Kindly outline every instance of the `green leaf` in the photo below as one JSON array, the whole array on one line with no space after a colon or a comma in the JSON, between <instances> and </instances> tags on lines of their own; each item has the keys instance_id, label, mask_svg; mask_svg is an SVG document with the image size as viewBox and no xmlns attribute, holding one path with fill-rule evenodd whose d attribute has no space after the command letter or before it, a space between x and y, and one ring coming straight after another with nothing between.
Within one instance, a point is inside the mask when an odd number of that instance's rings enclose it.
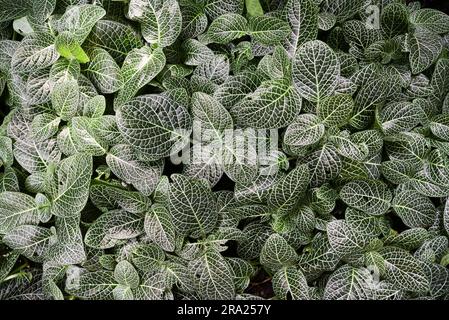
<instances>
[{"instance_id":1,"label":"green leaf","mask_svg":"<svg viewBox=\"0 0 449 320\"><path fill-rule=\"evenodd\" d=\"M392 195L386 184L380 181L360 181L351 182L344 185L340 192L340 197L345 203L354 208L376 216L384 214L390 207L392 198Z\"/></svg>"},{"instance_id":2,"label":"green leaf","mask_svg":"<svg viewBox=\"0 0 449 320\"><path fill-rule=\"evenodd\" d=\"M245 0L245 5L247 12L249 16L263 16L264 12L259 0Z\"/></svg>"},{"instance_id":3,"label":"green leaf","mask_svg":"<svg viewBox=\"0 0 449 320\"><path fill-rule=\"evenodd\" d=\"M306 43L300 47L295 56L293 62L293 80L297 89L302 97L313 102L318 102L327 97L333 95L338 83L338 78L340 74L340 64L337 56L329 46L323 42L317 40Z\"/></svg>"},{"instance_id":4,"label":"green leaf","mask_svg":"<svg viewBox=\"0 0 449 320\"><path fill-rule=\"evenodd\" d=\"M90 61L88 56L81 47L80 45L72 34L68 32L61 32L56 38L55 43L55 47L59 54L69 60L75 59L82 63L86 63Z\"/></svg>"}]
</instances>

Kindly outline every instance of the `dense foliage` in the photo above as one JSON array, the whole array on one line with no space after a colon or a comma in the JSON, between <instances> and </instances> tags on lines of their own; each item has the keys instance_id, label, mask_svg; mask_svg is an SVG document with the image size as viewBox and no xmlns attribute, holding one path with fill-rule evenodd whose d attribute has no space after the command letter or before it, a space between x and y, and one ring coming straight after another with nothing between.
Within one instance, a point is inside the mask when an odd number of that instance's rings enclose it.
<instances>
[{"instance_id":1,"label":"dense foliage","mask_svg":"<svg viewBox=\"0 0 449 320\"><path fill-rule=\"evenodd\" d=\"M449 15L402 0L31 0L0 0L0 90L3 102L0 141L0 299L256 299L438 299L449 298Z\"/></svg>"}]
</instances>

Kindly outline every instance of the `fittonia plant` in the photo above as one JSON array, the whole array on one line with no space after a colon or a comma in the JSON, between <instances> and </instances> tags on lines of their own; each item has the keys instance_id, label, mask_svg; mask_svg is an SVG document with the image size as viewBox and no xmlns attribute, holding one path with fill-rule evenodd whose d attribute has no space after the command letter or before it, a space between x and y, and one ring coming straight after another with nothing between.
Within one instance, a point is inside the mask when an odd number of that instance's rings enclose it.
<instances>
[{"instance_id":1,"label":"fittonia plant","mask_svg":"<svg viewBox=\"0 0 449 320\"><path fill-rule=\"evenodd\" d=\"M449 214L449 15L400 0L177 0L0 0L0 89L3 103L0 135L0 299L240 299L257 298L294 299L432 299L449 298L448 244ZM256 276L272 286L273 294L261 296L252 284Z\"/></svg>"}]
</instances>

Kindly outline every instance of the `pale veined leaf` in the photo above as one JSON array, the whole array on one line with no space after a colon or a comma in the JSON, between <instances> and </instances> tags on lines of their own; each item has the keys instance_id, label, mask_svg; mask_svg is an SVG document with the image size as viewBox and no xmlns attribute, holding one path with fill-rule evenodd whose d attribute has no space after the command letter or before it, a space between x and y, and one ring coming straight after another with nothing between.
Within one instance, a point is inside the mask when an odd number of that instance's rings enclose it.
<instances>
[{"instance_id":1,"label":"pale veined leaf","mask_svg":"<svg viewBox=\"0 0 449 320\"><path fill-rule=\"evenodd\" d=\"M254 222L247 225L243 230L244 234L244 238L238 242L238 246L237 251L240 257L246 260L250 260L255 259L260 256L261 251L264 244L273 232L270 226L260 223Z\"/></svg>"},{"instance_id":2,"label":"pale veined leaf","mask_svg":"<svg viewBox=\"0 0 449 320\"><path fill-rule=\"evenodd\" d=\"M385 261L385 278L401 289L413 292L426 292L429 288L429 282L420 263L406 251L392 247L387 247L380 252Z\"/></svg>"},{"instance_id":3,"label":"pale veined leaf","mask_svg":"<svg viewBox=\"0 0 449 320\"><path fill-rule=\"evenodd\" d=\"M407 32L409 13L407 8L404 4L400 3L390 3L383 9L381 14L380 21L382 32L387 38L391 39L395 37L403 34Z\"/></svg>"},{"instance_id":4,"label":"pale veined leaf","mask_svg":"<svg viewBox=\"0 0 449 320\"><path fill-rule=\"evenodd\" d=\"M65 289L69 293L82 299L91 300L114 300L113 291L118 285L115 279L112 271L102 271L84 272L74 271L74 275L71 277L67 277ZM78 272L78 275L75 274Z\"/></svg>"},{"instance_id":5,"label":"pale veined leaf","mask_svg":"<svg viewBox=\"0 0 449 320\"><path fill-rule=\"evenodd\" d=\"M143 233L144 223L143 215L131 213L121 210L113 210L101 215L88 229L84 240L86 245L93 248L103 249L112 248L121 242L121 240L131 239L136 237Z\"/></svg>"},{"instance_id":6,"label":"pale veined leaf","mask_svg":"<svg viewBox=\"0 0 449 320\"><path fill-rule=\"evenodd\" d=\"M82 44L89 34L97 21L101 19L106 13L104 9L96 5L84 4L82 5L69 7L66 11L58 21L59 31L67 31L71 33L79 44Z\"/></svg>"},{"instance_id":7,"label":"pale veined leaf","mask_svg":"<svg viewBox=\"0 0 449 320\"><path fill-rule=\"evenodd\" d=\"M131 288L135 288L139 285L140 281L140 278L137 272L137 271L131 263L125 260L121 260L116 266L114 272L114 278L117 282L123 286L129 287Z\"/></svg>"},{"instance_id":8,"label":"pale veined leaf","mask_svg":"<svg viewBox=\"0 0 449 320\"><path fill-rule=\"evenodd\" d=\"M319 102L317 109L317 114L321 120L323 124L327 127L337 126L338 127L345 125L348 122L354 108L354 102L351 96L343 94L323 99L323 100Z\"/></svg>"},{"instance_id":9,"label":"pale veined leaf","mask_svg":"<svg viewBox=\"0 0 449 320\"><path fill-rule=\"evenodd\" d=\"M151 240L157 244L166 251L174 251L175 247L175 241L176 235L175 228L173 224L172 219L169 212L165 207L161 205L155 204L151 209L146 215L144 228L146 233Z\"/></svg>"},{"instance_id":10,"label":"pale veined leaf","mask_svg":"<svg viewBox=\"0 0 449 320\"><path fill-rule=\"evenodd\" d=\"M2 241L8 246L34 262L43 262L50 245L56 240L54 234L50 229L33 225L20 225L11 230L3 237Z\"/></svg>"},{"instance_id":11,"label":"pale veined leaf","mask_svg":"<svg viewBox=\"0 0 449 320\"><path fill-rule=\"evenodd\" d=\"M98 96L93 97L89 100L86 103L83 108L83 116L93 118L100 118L104 113L106 109L106 101L105 97L101 95L96 95Z\"/></svg>"},{"instance_id":12,"label":"pale veined leaf","mask_svg":"<svg viewBox=\"0 0 449 320\"><path fill-rule=\"evenodd\" d=\"M17 175L12 167L6 167L3 172L0 176L0 193L2 192L9 191L13 191L18 192L19 190L19 183Z\"/></svg>"},{"instance_id":13,"label":"pale veined leaf","mask_svg":"<svg viewBox=\"0 0 449 320\"><path fill-rule=\"evenodd\" d=\"M57 170L57 179L58 181L57 190L52 201L51 211L53 215L61 217L71 217L77 215L83 209L87 202L89 194L89 187L92 171L93 161L91 156L80 153L62 160L58 165Z\"/></svg>"},{"instance_id":14,"label":"pale veined leaf","mask_svg":"<svg viewBox=\"0 0 449 320\"><path fill-rule=\"evenodd\" d=\"M338 83L338 77L340 74L340 64L337 56L329 46L323 42L317 40L310 41L302 45L298 50L293 61L293 81L301 96L310 101L314 102L318 102L328 96L333 95Z\"/></svg>"},{"instance_id":15,"label":"pale veined leaf","mask_svg":"<svg viewBox=\"0 0 449 320\"><path fill-rule=\"evenodd\" d=\"M412 228L419 227L427 228L432 225L435 219L436 215L436 209L432 202L428 197L421 195L414 191L410 190L406 191L403 191L397 194L394 199L392 204L393 208L398 215L402 220L404 224Z\"/></svg>"},{"instance_id":16,"label":"pale veined leaf","mask_svg":"<svg viewBox=\"0 0 449 320\"><path fill-rule=\"evenodd\" d=\"M313 114L302 114L297 116L292 124L288 126L284 136L284 141L287 145L296 146L307 146L315 144L317 142L324 136L325 128L320 118Z\"/></svg>"},{"instance_id":17,"label":"pale veined leaf","mask_svg":"<svg viewBox=\"0 0 449 320\"><path fill-rule=\"evenodd\" d=\"M51 93L51 99L52 105L57 114L60 116L62 120L68 121L77 114L79 102L79 88L78 84L76 80L71 80L65 82L57 83L54 87Z\"/></svg>"},{"instance_id":18,"label":"pale veined leaf","mask_svg":"<svg viewBox=\"0 0 449 320\"><path fill-rule=\"evenodd\" d=\"M8 167L12 165L14 161L13 153L13 149L12 142L11 138L4 136L0 136L0 166L2 165L6 167Z\"/></svg>"},{"instance_id":19,"label":"pale veined leaf","mask_svg":"<svg viewBox=\"0 0 449 320\"><path fill-rule=\"evenodd\" d=\"M214 93L214 97L228 109L229 109L237 104L249 94L255 91L262 81L263 77L255 73L251 72L244 72L237 75L228 77L226 81L216 89Z\"/></svg>"},{"instance_id":20,"label":"pale veined leaf","mask_svg":"<svg viewBox=\"0 0 449 320\"><path fill-rule=\"evenodd\" d=\"M338 153L344 157L352 160L359 161L364 161L369 155L369 150L365 143L357 143L352 140L349 131L344 131L334 134L329 137L329 141L333 143L336 148Z\"/></svg>"},{"instance_id":21,"label":"pale veined leaf","mask_svg":"<svg viewBox=\"0 0 449 320\"><path fill-rule=\"evenodd\" d=\"M98 119L94 119L86 117L74 117L71 122L72 126L70 128L70 136L72 140L73 145L77 152L81 152L95 156L99 156L104 155L107 151L108 146L106 142L102 140L100 136L97 133L97 128Z\"/></svg>"},{"instance_id":22,"label":"pale veined leaf","mask_svg":"<svg viewBox=\"0 0 449 320\"><path fill-rule=\"evenodd\" d=\"M186 143L186 139L190 134L190 130L192 125L190 116L186 108L173 100L163 95L147 95L138 97L130 101L117 110L116 114L118 127L125 140L136 150L155 160L169 155L182 149Z\"/></svg>"},{"instance_id":23,"label":"pale veined leaf","mask_svg":"<svg viewBox=\"0 0 449 320\"><path fill-rule=\"evenodd\" d=\"M335 220L327 223L327 235L331 246L334 251L341 257L359 252L361 252L369 243L371 239L366 233L362 233L358 232L349 225L346 221L342 220Z\"/></svg>"},{"instance_id":24,"label":"pale veined leaf","mask_svg":"<svg viewBox=\"0 0 449 320\"><path fill-rule=\"evenodd\" d=\"M208 47L204 44L194 39L188 39L182 43L182 47L184 51L185 57L184 63L187 65L197 66L205 62L210 60L214 55L213 51Z\"/></svg>"},{"instance_id":25,"label":"pale veined leaf","mask_svg":"<svg viewBox=\"0 0 449 320\"><path fill-rule=\"evenodd\" d=\"M363 8L364 0L324 0L322 4L322 10L326 12L331 13L337 17L339 22L346 20L352 17L362 8Z\"/></svg>"},{"instance_id":26,"label":"pale veined leaf","mask_svg":"<svg viewBox=\"0 0 449 320\"><path fill-rule=\"evenodd\" d=\"M410 17L410 22L417 28L423 28L429 31L440 34L444 34L449 32L449 16L446 14L444 12L429 8L424 8L426 9L421 9L413 12Z\"/></svg>"},{"instance_id":27,"label":"pale veined leaf","mask_svg":"<svg viewBox=\"0 0 449 320\"><path fill-rule=\"evenodd\" d=\"M262 248L260 255L260 263L264 266L271 270L276 270L280 268L285 266L289 266L293 265L296 261L297 255L295 251L280 234L273 234L267 239Z\"/></svg>"},{"instance_id":28,"label":"pale veined leaf","mask_svg":"<svg viewBox=\"0 0 449 320\"><path fill-rule=\"evenodd\" d=\"M6 234L18 226L23 225L34 225L39 223L38 205L31 196L17 192L6 191L1 193L0 194L0 234Z\"/></svg>"},{"instance_id":29,"label":"pale veined leaf","mask_svg":"<svg viewBox=\"0 0 449 320\"><path fill-rule=\"evenodd\" d=\"M105 50L120 64L126 57L128 52L136 48L140 48L143 44L141 39L131 26L116 21L106 20L99 20L95 25L85 42L89 47L98 47Z\"/></svg>"},{"instance_id":30,"label":"pale veined leaf","mask_svg":"<svg viewBox=\"0 0 449 320\"><path fill-rule=\"evenodd\" d=\"M331 30L335 25L337 21L337 17L330 13L326 12L323 12L318 15L318 26L320 30L327 31Z\"/></svg>"},{"instance_id":31,"label":"pale veined leaf","mask_svg":"<svg viewBox=\"0 0 449 320\"><path fill-rule=\"evenodd\" d=\"M106 50L100 48L96 48L89 52L90 60L88 67L85 71L90 78L92 82L96 85L100 92L107 94L113 93L117 91L122 88L123 82L122 75L119 67L115 61L112 57Z\"/></svg>"},{"instance_id":32,"label":"pale veined leaf","mask_svg":"<svg viewBox=\"0 0 449 320\"><path fill-rule=\"evenodd\" d=\"M131 259L134 265L140 270L146 272L153 272L159 270L162 266L165 259L165 253L161 248L156 245L150 244L139 244L133 248L131 255Z\"/></svg>"},{"instance_id":33,"label":"pale veined leaf","mask_svg":"<svg viewBox=\"0 0 449 320\"><path fill-rule=\"evenodd\" d=\"M141 31L144 38L149 44L157 44L161 47L167 47L174 43L181 32L182 20L181 11L178 2L174 0L162 1L149 1L131 0L129 6L128 15L130 19L138 21L141 23Z\"/></svg>"},{"instance_id":34,"label":"pale veined leaf","mask_svg":"<svg viewBox=\"0 0 449 320\"><path fill-rule=\"evenodd\" d=\"M392 199L392 195L386 184L380 181L360 181L351 182L344 185L340 192L340 197L345 203L354 208L365 212L371 215L379 216L385 213L390 208Z\"/></svg>"},{"instance_id":35,"label":"pale veined leaf","mask_svg":"<svg viewBox=\"0 0 449 320\"><path fill-rule=\"evenodd\" d=\"M424 71L430 67L438 58L443 48L441 38L437 35L431 32L423 30L419 30L414 33L409 35L408 40L410 48L410 63L413 74L417 74Z\"/></svg>"},{"instance_id":36,"label":"pale veined leaf","mask_svg":"<svg viewBox=\"0 0 449 320\"><path fill-rule=\"evenodd\" d=\"M448 141L449 139L449 115L445 114L441 114L432 118L430 124L430 129L434 135L441 139Z\"/></svg>"},{"instance_id":37,"label":"pale veined leaf","mask_svg":"<svg viewBox=\"0 0 449 320\"><path fill-rule=\"evenodd\" d=\"M325 271L331 271L335 269L340 259L338 255L332 248L329 243L326 235L322 233L317 233L314 237L310 245L308 250L306 250L301 254L299 256L298 267L306 276L310 274L314 274Z\"/></svg>"},{"instance_id":38,"label":"pale veined leaf","mask_svg":"<svg viewBox=\"0 0 449 320\"><path fill-rule=\"evenodd\" d=\"M248 21L244 17L239 14L232 13L228 13L220 16L211 22L208 31L208 35L213 42L220 43L228 43L234 40L242 37L248 33Z\"/></svg>"},{"instance_id":39,"label":"pale veined leaf","mask_svg":"<svg viewBox=\"0 0 449 320\"><path fill-rule=\"evenodd\" d=\"M256 128L281 128L290 124L294 119L296 115L301 109L302 102L297 90L291 84L284 80L270 80L262 83L254 93L250 94L234 107L230 110L239 124L246 126Z\"/></svg>"},{"instance_id":40,"label":"pale veined leaf","mask_svg":"<svg viewBox=\"0 0 449 320\"><path fill-rule=\"evenodd\" d=\"M379 121L382 127L383 132L387 135L389 135L405 131L409 131L419 124L420 119L417 115L419 111L416 105L412 103L406 102L395 102L389 104L382 109L379 114Z\"/></svg>"},{"instance_id":41,"label":"pale veined leaf","mask_svg":"<svg viewBox=\"0 0 449 320\"><path fill-rule=\"evenodd\" d=\"M45 34L40 34L34 38L34 33L33 35L26 37L17 48L12 56L11 67L15 72L30 72L51 66L59 57L59 55L55 48L53 35Z\"/></svg>"},{"instance_id":42,"label":"pale veined leaf","mask_svg":"<svg viewBox=\"0 0 449 320\"><path fill-rule=\"evenodd\" d=\"M347 208L345 214L345 220L347 225L351 232L356 234L356 236L364 237L368 237L368 239L378 236L381 232L381 220L377 217L366 213L362 211L351 208Z\"/></svg>"},{"instance_id":43,"label":"pale veined leaf","mask_svg":"<svg viewBox=\"0 0 449 320\"><path fill-rule=\"evenodd\" d=\"M144 162L139 160L136 155L131 146L122 144L121 145L117 145L110 149L106 156L106 162L111 170L115 175L126 183L131 184L145 196L149 196L155 189L162 171L162 166L156 163L154 164Z\"/></svg>"},{"instance_id":44,"label":"pale veined leaf","mask_svg":"<svg viewBox=\"0 0 449 320\"><path fill-rule=\"evenodd\" d=\"M275 17L267 16L254 16L249 18L249 33L254 40L263 45L272 45L279 44L292 32L287 22Z\"/></svg>"},{"instance_id":45,"label":"pale veined leaf","mask_svg":"<svg viewBox=\"0 0 449 320\"><path fill-rule=\"evenodd\" d=\"M61 119L52 114L48 113L45 113L35 116L31 124L31 133L34 138L38 141L43 141L52 137L57 133Z\"/></svg>"},{"instance_id":46,"label":"pale veined leaf","mask_svg":"<svg viewBox=\"0 0 449 320\"><path fill-rule=\"evenodd\" d=\"M189 2L185 4L181 3L182 27L181 36L187 38L192 39L203 33L207 28L208 24L207 15L203 12L202 8L195 3Z\"/></svg>"},{"instance_id":47,"label":"pale veined leaf","mask_svg":"<svg viewBox=\"0 0 449 320\"><path fill-rule=\"evenodd\" d=\"M322 146L322 147L303 158L301 158L299 163L306 163L309 167L311 178L311 186L314 187L320 186L322 184L337 177L342 169L342 161L335 147L331 144L326 144Z\"/></svg>"},{"instance_id":48,"label":"pale veined leaf","mask_svg":"<svg viewBox=\"0 0 449 320\"><path fill-rule=\"evenodd\" d=\"M371 300L375 299L374 291L378 285L375 278L367 268L360 267L356 268L349 265L344 265L336 270L329 278L325 286L323 298L327 300Z\"/></svg>"},{"instance_id":49,"label":"pale veined leaf","mask_svg":"<svg viewBox=\"0 0 449 320\"><path fill-rule=\"evenodd\" d=\"M218 17L227 13L234 13L241 14L243 13L244 1L242 0L206 0L204 9L206 13L211 19L215 19Z\"/></svg>"},{"instance_id":50,"label":"pale veined leaf","mask_svg":"<svg viewBox=\"0 0 449 320\"><path fill-rule=\"evenodd\" d=\"M183 176L178 174L171 175L172 183L170 184L169 199L169 210L176 230L183 234L191 234L194 236L206 235L216 227L218 220L218 213L216 209L216 200L210 189L208 183L204 180L200 180Z\"/></svg>"},{"instance_id":51,"label":"pale veined leaf","mask_svg":"<svg viewBox=\"0 0 449 320\"><path fill-rule=\"evenodd\" d=\"M304 193L308 185L309 185L310 179L308 168L306 165L301 165L294 169L281 180L276 184L270 192L268 199L268 204L273 207L276 208L278 212L283 213L287 213L293 209L297 203L300 198L301 194Z\"/></svg>"},{"instance_id":52,"label":"pale veined leaf","mask_svg":"<svg viewBox=\"0 0 449 320\"><path fill-rule=\"evenodd\" d=\"M153 50L149 47L146 46L141 48L130 51L122 65L121 72L123 80L123 85L116 98L115 103L116 106L120 106L130 100L138 91L141 88L150 82L154 78L155 78L164 67L166 62L165 56L161 48Z\"/></svg>"},{"instance_id":53,"label":"pale veined leaf","mask_svg":"<svg viewBox=\"0 0 449 320\"><path fill-rule=\"evenodd\" d=\"M229 75L230 65L229 60L226 56L222 55L215 55L198 65L194 71L193 75L207 79L218 85L224 83L227 79Z\"/></svg>"},{"instance_id":54,"label":"pale veined leaf","mask_svg":"<svg viewBox=\"0 0 449 320\"><path fill-rule=\"evenodd\" d=\"M293 300L310 300L309 289L306 279L304 275L301 271L294 267L283 267L276 272L273 276L272 283L273 281L273 289L276 295L280 299L286 300L289 295Z\"/></svg>"},{"instance_id":55,"label":"pale veined leaf","mask_svg":"<svg viewBox=\"0 0 449 320\"><path fill-rule=\"evenodd\" d=\"M198 278L200 293L203 299L209 299L213 300L222 299L230 299L234 298L235 292L235 286L232 277L232 273L228 264L223 256L219 253L215 251L209 251L197 260L192 261L189 266L193 273Z\"/></svg>"},{"instance_id":56,"label":"pale veined leaf","mask_svg":"<svg viewBox=\"0 0 449 320\"><path fill-rule=\"evenodd\" d=\"M90 199L97 208L103 212L106 212L113 209L121 208L128 212L135 213L139 213L147 211L151 205L150 199L144 196L140 192L132 191L128 191L119 184L93 180L90 187L90 193L89 195Z\"/></svg>"},{"instance_id":57,"label":"pale veined leaf","mask_svg":"<svg viewBox=\"0 0 449 320\"><path fill-rule=\"evenodd\" d=\"M80 226L80 216L79 216L65 218L57 217L55 223L57 240L50 248L47 257L47 261L48 265L63 266L83 263L87 258L87 257L83 242L83 238Z\"/></svg>"}]
</instances>

